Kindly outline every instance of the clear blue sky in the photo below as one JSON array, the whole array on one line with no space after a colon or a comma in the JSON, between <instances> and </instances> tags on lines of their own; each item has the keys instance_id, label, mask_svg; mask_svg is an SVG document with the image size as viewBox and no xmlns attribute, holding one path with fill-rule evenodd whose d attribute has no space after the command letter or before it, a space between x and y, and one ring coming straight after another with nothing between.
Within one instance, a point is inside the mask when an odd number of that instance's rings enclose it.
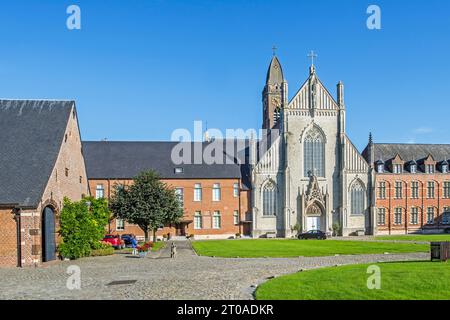
<instances>
[{"instance_id":1,"label":"clear blue sky","mask_svg":"<svg viewBox=\"0 0 450 320\"><path fill-rule=\"evenodd\" d=\"M337 81L342 80L346 86L347 132L360 150L365 146L369 131L373 131L375 142L450 143L448 128L450 113L448 94L450 90L450 2L446 0L420 1L407 0L385 1L317 1L219 0L213 1L87 0L83 1L45 0L26 1L19 0L0 3L0 98L76 99L83 140L169 140L173 129L180 128L192 129L194 120L207 120L209 128L259 128L261 123L261 96L272 47L275 43L289 85L291 98L307 77L309 61L306 55L312 49L318 52L317 68L319 77L334 95ZM382 11L382 30L372 32L366 28L366 10L369 4L378 4ZM82 13L82 30L70 31L66 28L66 8L73 3L79 5Z\"/></svg>"}]
</instances>

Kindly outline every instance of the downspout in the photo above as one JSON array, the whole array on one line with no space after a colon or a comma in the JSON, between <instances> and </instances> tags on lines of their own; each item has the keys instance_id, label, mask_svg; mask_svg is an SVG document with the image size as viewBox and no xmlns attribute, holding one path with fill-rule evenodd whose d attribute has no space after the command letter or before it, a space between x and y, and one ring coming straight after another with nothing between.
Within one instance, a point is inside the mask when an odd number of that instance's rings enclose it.
<instances>
[{"instance_id":1,"label":"downspout","mask_svg":"<svg viewBox=\"0 0 450 320\"><path fill-rule=\"evenodd\" d=\"M21 239L22 241L21 232L21 211L20 207L15 207L13 210L15 217L16 222L17 246L17 266L21 268L22 266L22 250Z\"/></svg>"}]
</instances>

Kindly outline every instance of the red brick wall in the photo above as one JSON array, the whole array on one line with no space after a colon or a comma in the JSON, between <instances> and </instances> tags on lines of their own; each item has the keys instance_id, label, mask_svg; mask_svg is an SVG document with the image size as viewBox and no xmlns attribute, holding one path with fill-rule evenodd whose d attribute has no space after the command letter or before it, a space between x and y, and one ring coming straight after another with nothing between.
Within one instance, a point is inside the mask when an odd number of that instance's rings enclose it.
<instances>
[{"instance_id":1,"label":"red brick wall","mask_svg":"<svg viewBox=\"0 0 450 320\"><path fill-rule=\"evenodd\" d=\"M379 234L389 234L408 233L426 231L441 231L450 225L442 225L442 218L443 208L446 206L450 207L450 199L443 198L443 181L450 181L450 175L441 173L437 174L393 174L389 173L385 174L376 174L375 188L376 206L375 219L378 224L378 208L386 208L386 225L378 225L377 229ZM427 224L427 207L435 207L435 224ZM417 181L419 185L419 196L417 200L411 197L411 181ZM427 198L427 185L428 181L435 181L435 198ZM394 212L397 207L402 208L402 224L398 225L394 224ZM411 207L418 207L418 225L411 224ZM386 185L386 199L379 199L379 182L384 181ZM402 198L396 200L395 193L395 182L402 182Z\"/></svg>"},{"instance_id":2,"label":"red brick wall","mask_svg":"<svg viewBox=\"0 0 450 320\"><path fill-rule=\"evenodd\" d=\"M16 222L14 216L11 209L0 209L0 224L1 228L0 237L0 266L17 266L17 231Z\"/></svg>"},{"instance_id":3,"label":"red brick wall","mask_svg":"<svg viewBox=\"0 0 450 320\"><path fill-rule=\"evenodd\" d=\"M176 188L183 188L184 208L184 214L183 221L192 221L187 225L186 232L187 235L193 234L200 238L205 238L226 237L233 236L237 233L242 233L243 229L242 224L234 225L234 211L237 210L239 215L239 221L245 220L245 213L249 211L248 207L249 203L248 198L250 192L242 191L234 198L233 187L235 183L239 183L239 179L178 179L176 180L162 180L171 187ZM104 198L109 198L113 192L114 184L123 184L128 185L132 183L132 180L99 180L91 179L89 183L91 194L95 196L97 184L102 184L105 191ZM143 236L143 231L138 227L125 222L125 230L121 231L116 231L116 222L112 221L109 227L109 232L121 234L128 233L132 233L138 236ZM212 201L212 189L214 183L220 183L221 189L221 201ZM219 211L221 215L221 229L216 229L212 228L212 217L215 211ZM194 229L194 217L196 210L201 212L203 224L202 229ZM202 187L202 201L194 201L194 185L200 183ZM157 232L158 236L169 233L176 235L176 228L168 226Z\"/></svg>"}]
</instances>

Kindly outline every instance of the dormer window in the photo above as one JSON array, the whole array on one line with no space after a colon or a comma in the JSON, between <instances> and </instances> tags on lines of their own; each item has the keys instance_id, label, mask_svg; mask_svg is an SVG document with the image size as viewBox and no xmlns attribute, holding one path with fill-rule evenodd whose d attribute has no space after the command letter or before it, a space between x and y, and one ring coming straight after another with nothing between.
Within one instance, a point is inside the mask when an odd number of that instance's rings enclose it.
<instances>
[{"instance_id":1,"label":"dormer window","mask_svg":"<svg viewBox=\"0 0 450 320\"><path fill-rule=\"evenodd\" d=\"M442 173L448 173L448 164L443 164L442 167Z\"/></svg>"},{"instance_id":2,"label":"dormer window","mask_svg":"<svg viewBox=\"0 0 450 320\"><path fill-rule=\"evenodd\" d=\"M182 174L184 171L182 167L176 167L175 170L175 174Z\"/></svg>"},{"instance_id":3,"label":"dormer window","mask_svg":"<svg viewBox=\"0 0 450 320\"><path fill-rule=\"evenodd\" d=\"M384 162L381 160L379 160L375 162L375 165L378 173L384 173Z\"/></svg>"},{"instance_id":4,"label":"dormer window","mask_svg":"<svg viewBox=\"0 0 450 320\"><path fill-rule=\"evenodd\" d=\"M429 174L433 174L434 172L434 165L430 164L427 164L426 167L426 173Z\"/></svg>"},{"instance_id":5,"label":"dormer window","mask_svg":"<svg viewBox=\"0 0 450 320\"><path fill-rule=\"evenodd\" d=\"M378 173L383 173L384 171L384 164L378 164L377 169Z\"/></svg>"},{"instance_id":6,"label":"dormer window","mask_svg":"<svg viewBox=\"0 0 450 320\"><path fill-rule=\"evenodd\" d=\"M401 174L402 172L402 165L400 164L394 164L393 167L393 172L396 174Z\"/></svg>"},{"instance_id":7,"label":"dormer window","mask_svg":"<svg viewBox=\"0 0 450 320\"><path fill-rule=\"evenodd\" d=\"M411 164L410 167L410 172L414 174L417 173L417 165L415 164Z\"/></svg>"}]
</instances>

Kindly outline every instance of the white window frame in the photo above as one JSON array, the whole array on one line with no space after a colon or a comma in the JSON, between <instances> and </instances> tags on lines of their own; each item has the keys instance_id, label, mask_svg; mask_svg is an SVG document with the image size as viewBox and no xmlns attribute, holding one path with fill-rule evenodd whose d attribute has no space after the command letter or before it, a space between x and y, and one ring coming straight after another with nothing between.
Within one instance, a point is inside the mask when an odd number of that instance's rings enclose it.
<instances>
[{"instance_id":1,"label":"white window frame","mask_svg":"<svg viewBox=\"0 0 450 320\"><path fill-rule=\"evenodd\" d=\"M239 216L239 212L238 210L234 210L233 217L233 222L235 226L239 225L240 221Z\"/></svg>"},{"instance_id":2,"label":"white window frame","mask_svg":"<svg viewBox=\"0 0 450 320\"><path fill-rule=\"evenodd\" d=\"M221 216L220 211L214 211L213 216L213 226L212 224L213 229L221 229Z\"/></svg>"},{"instance_id":3,"label":"white window frame","mask_svg":"<svg viewBox=\"0 0 450 320\"><path fill-rule=\"evenodd\" d=\"M96 187L96 199L100 199L104 198L105 192L104 185L102 184L97 184ZM101 193L101 196L98 194Z\"/></svg>"},{"instance_id":4,"label":"white window frame","mask_svg":"<svg viewBox=\"0 0 450 320\"><path fill-rule=\"evenodd\" d=\"M201 202L202 200L202 185L200 183L196 183L194 186L194 202Z\"/></svg>"},{"instance_id":5,"label":"white window frame","mask_svg":"<svg viewBox=\"0 0 450 320\"><path fill-rule=\"evenodd\" d=\"M239 197L239 183L234 183L233 186L233 197L235 198Z\"/></svg>"},{"instance_id":6,"label":"white window frame","mask_svg":"<svg viewBox=\"0 0 450 320\"><path fill-rule=\"evenodd\" d=\"M221 188L220 183L215 183L214 185L213 183L212 196L212 201L217 202L221 201Z\"/></svg>"},{"instance_id":7,"label":"white window frame","mask_svg":"<svg viewBox=\"0 0 450 320\"><path fill-rule=\"evenodd\" d=\"M117 218L116 219L116 231L124 231L125 229L125 220ZM120 227L118 226L121 225ZM120 224L119 222L120 220Z\"/></svg>"},{"instance_id":8,"label":"white window frame","mask_svg":"<svg viewBox=\"0 0 450 320\"><path fill-rule=\"evenodd\" d=\"M203 229L203 222L202 215L200 211L196 211L194 215L194 229L197 230Z\"/></svg>"}]
</instances>

